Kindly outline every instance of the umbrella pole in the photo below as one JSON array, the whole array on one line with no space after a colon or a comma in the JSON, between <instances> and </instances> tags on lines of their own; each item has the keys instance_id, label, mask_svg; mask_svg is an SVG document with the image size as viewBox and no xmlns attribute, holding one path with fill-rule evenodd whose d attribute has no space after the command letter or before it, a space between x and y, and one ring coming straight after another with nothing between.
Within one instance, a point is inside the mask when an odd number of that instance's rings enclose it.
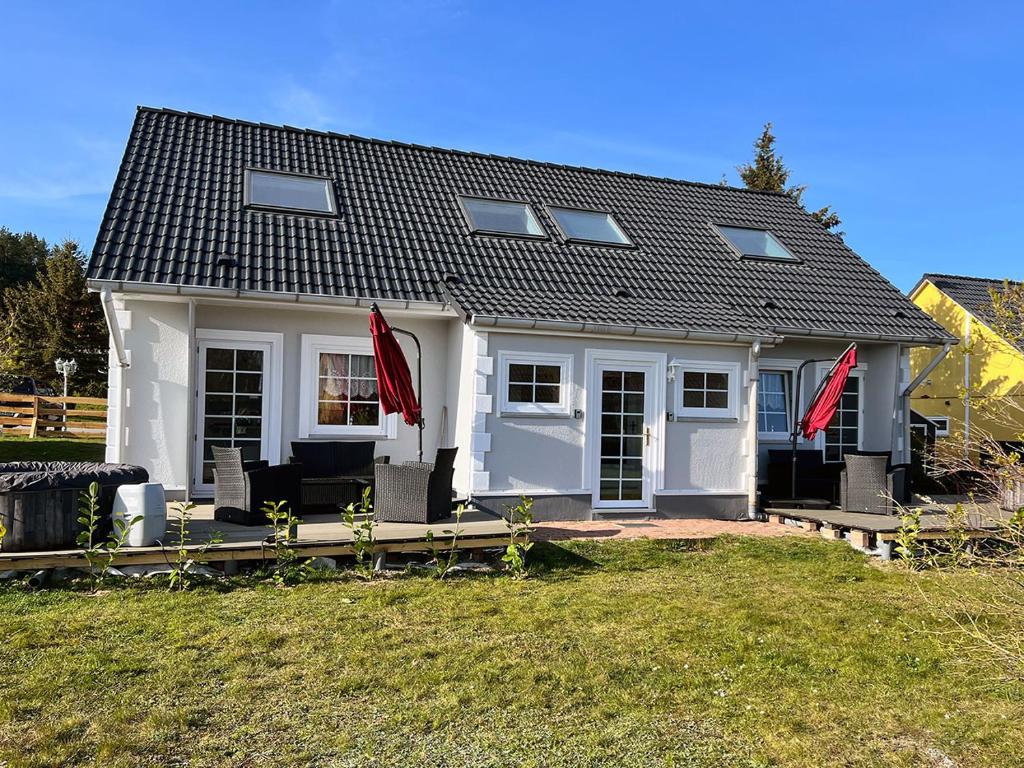
<instances>
[{"instance_id":1,"label":"umbrella pole","mask_svg":"<svg viewBox=\"0 0 1024 768\"><path fill-rule=\"evenodd\" d=\"M831 361L831 359L809 359L802 362L795 375L793 408L794 422L791 434L791 498L796 500L797 460L797 443L802 417L800 413L800 392L803 372L805 367L810 364ZM814 396L828 378L827 374L819 384ZM811 401L815 400L813 395Z\"/></svg>"},{"instance_id":2,"label":"umbrella pole","mask_svg":"<svg viewBox=\"0 0 1024 768\"><path fill-rule=\"evenodd\" d=\"M804 378L804 367L816 362L829 362L833 365L818 383L809 401L814 402L825 383L839 364L840 360L844 358L851 348L857 346L855 342L845 349L842 354L835 358L827 357L822 359L804 360L797 370L797 380L794 386L793 412L794 416L793 432L790 436L793 442L793 456L790 477L790 490L795 500L797 496L797 436L800 431L800 423L804 418L796 415L800 413L800 383Z\"/></svg>"},{"instance_id":3,"label":"umbrella pole","mask_svg":"<svg viewBox=\"0 0 1024 768\"><path fill-rule=\"evenodd\" d=\"M422 414L423 405L422 394L422 360L421 345L417 336L412 332L392 326L391 328L392 332L402 334L411 338L415 343L417 355L417 400L420 407L420 416L418 420L418 461L423 462L423 442L424 422Z\"/></svg>"}]
</instances>

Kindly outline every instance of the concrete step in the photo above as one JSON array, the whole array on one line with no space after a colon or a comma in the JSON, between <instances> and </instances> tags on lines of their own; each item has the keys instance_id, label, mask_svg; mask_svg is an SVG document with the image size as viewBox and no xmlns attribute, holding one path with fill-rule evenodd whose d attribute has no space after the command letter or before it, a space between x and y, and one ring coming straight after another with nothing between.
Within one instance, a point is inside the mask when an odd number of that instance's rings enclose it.
<instances>
[{"instance_id":1,"label":"concrete step","mask_svg":"<svg viewBox=\"0 0 1024 768\"><path fill-rule=\"evenodd\" d=\"M591 520L626 521L639 521L653 519L664 519L664 516L653 509L591 509Z\"/></svg>"}]
</instances>

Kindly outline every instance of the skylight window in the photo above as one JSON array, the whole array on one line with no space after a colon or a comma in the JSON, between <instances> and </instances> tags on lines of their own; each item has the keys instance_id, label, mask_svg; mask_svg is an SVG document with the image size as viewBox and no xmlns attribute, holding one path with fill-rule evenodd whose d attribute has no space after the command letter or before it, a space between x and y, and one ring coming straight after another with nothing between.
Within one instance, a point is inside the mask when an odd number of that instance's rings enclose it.
<instances>
[{"instance_id":1,"label":"skylight window","mask_svg":"<svg viewBox=\"0 0 1024 768\"><path fill-rule=\"evenodd\" d=\"M550 207L549 210L567 239L574 240L625 245L631 245L630 241L610 213L555 207Z\"/></svg>"},{"instance_id":2,"label":"skylight window","mask_svg":"<svg viewBox=\"0 0 1024 768\"><path fill-rule=\"evenodd\" d=\"M336 213L331 186L328 179L309 176L258 170L246 170L245 201L247 205L262 206L328 214Z\"/></svg>"},{"instance_id":3,"label":"skylight window","mask_svg":"<svg viewBox=\"0 0 1024 768\"><path fill-rule=\"evenodd\" d=\"M748 258L793 261L797 261L796 257L792 254L769 232L765 230L750 228L716 225L717 229L728 242L744 257Z\"/></svg>"},{"instance_id":4,"label":"skylight window","mask_svg":"<svg viewBox=\"0 0 1024 768\"><path fill-rule=\"evenodd\" d=\"M521 202L506 201L467 197L462 197L461 202L473 232L495 233L533 237L546 237L546 233L529 205Z\"/></svg>"}]
</instances>

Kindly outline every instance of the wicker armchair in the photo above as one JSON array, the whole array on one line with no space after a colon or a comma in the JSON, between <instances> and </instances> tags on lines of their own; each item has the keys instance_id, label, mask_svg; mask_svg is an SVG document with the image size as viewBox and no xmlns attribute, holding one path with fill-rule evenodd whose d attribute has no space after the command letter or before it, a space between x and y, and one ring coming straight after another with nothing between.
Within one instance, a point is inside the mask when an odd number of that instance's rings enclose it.
<instances>
[{"instance_id":1,"label":"wicker armchair","mask_svg":"<svg viewBox=\"0 0 1024 768\"><path fill-rule=\"evenodd\" d=\"M905 471L904 467L898 467L890 471L887 457L883 455L861 455L849 453L844 457L846 465L840 476L840 506L844 511L891 515L898 514L893 499L899 494L905 480L899 475Z\"/></svg>"},{"instance_id":2,"label":"wicker armchair","mask_svg":"<svg viewBox=\"0 0 1024 768\"><path fill-rule=\"evenodd\" d=\"M450 516L452 509L452 484L457 448L443 448L438 450L435 463L407 462L401 465L379 464L375 467L374 518L379 522L396 522L429 523Z\"/></svg>"},{"instance_id":3,"label":"wicker armchair","mask_svg":"<svg viewBox=\"0 0 1024 768\"><path fill-rule=\"evenodd\" d=\"M260 509L268 502L285 501L295 515L301 514L301 465L270 466L266 460L242 461L241 449L212 447L215 462L214 477L214 520L250 526L269 524L266 515Z\"/></svg>"}]
</instances>

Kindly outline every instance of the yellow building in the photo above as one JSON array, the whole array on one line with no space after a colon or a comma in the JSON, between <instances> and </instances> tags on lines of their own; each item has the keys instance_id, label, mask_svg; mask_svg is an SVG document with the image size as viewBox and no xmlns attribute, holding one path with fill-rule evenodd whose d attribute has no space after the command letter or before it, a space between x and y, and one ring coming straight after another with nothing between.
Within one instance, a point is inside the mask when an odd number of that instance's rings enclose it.
<instances>
[{"instance_id":1,"label":"yellow building","mask_svg":"<svg viewBox=\"0 0 1024 768\"><path fill-rule=\"evenodd\" d=\"M911 408L936 424L936 436L944 436L978 438L986 434L1001 442L1021 442L1024 429L1024 349L1007 341L993 329L994 318L990 290L1001 291L1004 285L1002 280L926 273L910 293L910 300L961 340L911 394ZM927 366L934 356L934 350L918 348L911 351L911 373L914 378Z\"/></svg>"}]
</instances>

